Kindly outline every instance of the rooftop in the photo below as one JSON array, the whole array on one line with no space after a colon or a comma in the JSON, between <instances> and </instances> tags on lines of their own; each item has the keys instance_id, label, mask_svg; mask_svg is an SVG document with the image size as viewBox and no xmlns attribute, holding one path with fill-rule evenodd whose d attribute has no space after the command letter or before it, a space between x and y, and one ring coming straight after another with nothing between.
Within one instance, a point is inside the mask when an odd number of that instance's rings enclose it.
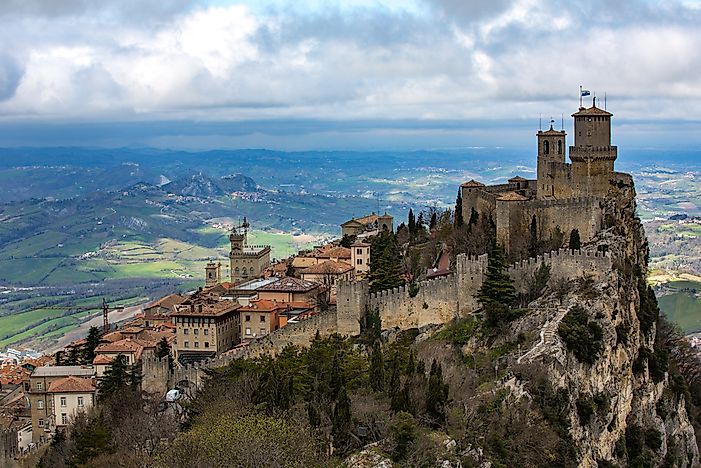
<instances>
[{"instance_id":1,"label":"rooftop","mask_svg":"<svg viewBox=\"0 0 701 468\"><path fill-rule=\"evenodd\" d=\"M36 368L32 374L32 377L51 377L74 376L93 376L95 373L95 369L91 367L81 366L42 366Z\"/></svg>"},{"instance_id":2,"label":"rooftop","mask_svg":"<svg viewBox=\"0 0 701 468\"><path fill-rule=\"evenodd\" d=\"M296 292L305 292L313 290L320 286L318 283L299 279L291 277L284 277L286 278L275 279L277 280L258 289L261 291Z\"/></svg>"},{"instance_id":3,"label":"rooftop","mask_svg":"<svg viewBox=\"0 0 701 468\"><path fill-rule=\"evenodd\" d=\"M471 180L460 185L463 187L483 187L486 185L484 184L479 182L474 180L475 179L471 179Z\"/></svg>"},{"instance_id":4,"label":"rooftop","mask_svg":"<svg viewBox=\"0 0 701 468\"><path fill-rule=\"evenodd\" d=\"M339 246L331 246L314 253L313 256L319 258L351 258L351 253L350 249L345 247Z\"/></svg>"},{"instance_id":5,"label":"rooftop","mask_svg":"<svg viewBox=\"0 0 701 468\"><path fill-rule=\"evenodd\" d=\"M166 296L151 303L144 308L145 310L156 307L162 307L172 309L174 305L180 304L187 299L186 298L177 294L171 294Z\"/></svg>"},{"instance_id":6,"label":"rooftop","mask_svg":"<svg viewBox=\"0 0 701 468\"><path fill-rule=\"evenodd\" d=\"M172 315L174 316L181 316L218 317L237 310L240 306L239 304L233 301L225 300L209 303L202 302L179 308L179 310Z\"/></svg>"},{"instance_id":7,"label":"rooftop","mask_svg":"<svg viewBox=\"0 0 701 468\"><path fill-rule=\"evenodd\" d=\"M521 201L528 200L528 198L515 192L506 192L498 197L497 200L504 201Z\"/></svg>"},{"instance_id":8,"label":"rooftop","mask_svg":"<svg viewBox=\"0 0 701 468\"><path fill-rule=\"evenodd\" d=\"M262 287L275 282L279 281L279 278L275 277L271 277L269 278L255 279L247 281L235 286L235 290L254 291Z\"/></svg>"},{"instance_id":9,"label":"rooftop","mask_svg":"<svg viewBox=\"0 0 701 468\"><path fill-rule=\"evenodd\" d=\"M51 382L48 389L48 393L68 393L73 392L90 393L95 391L95 384L92 379L71 376Z\"/></svg>"},{"instance_id":10,"label":"rooftop","mask_svg":"<svg viewBox=\"0 0 701 468\"><path fill-rule=\"evenodd\" d=\"M319 264L308 267L301 271L302 274L343 274L348 272L354 270L353 266L346 263L337 262L332 260L327 260Z\"/></svg>"},{"instance_id":11,"label":"rooftop","mask_svg":"<svg viewBox=\"0 0 701 468\"><path fill-rule=\"evenodd\" d=\"M610 116L614 115L610 113L595 106L588 108L580 108L578 112L572 114L573 117L580 116Z\"/></svg>"},{"instance_id":12,"label":"rooftop","mask_svg":"<svg viewBox=\"0 0 701 468\"><path fill-rule=\"evenodd\" d=\"M378 215L373 213L373 214L358 218L353 218L340 225L342 226L356 224L366 225L371 224L376 222L378 218Z\"/></svg>"}]
</instances>

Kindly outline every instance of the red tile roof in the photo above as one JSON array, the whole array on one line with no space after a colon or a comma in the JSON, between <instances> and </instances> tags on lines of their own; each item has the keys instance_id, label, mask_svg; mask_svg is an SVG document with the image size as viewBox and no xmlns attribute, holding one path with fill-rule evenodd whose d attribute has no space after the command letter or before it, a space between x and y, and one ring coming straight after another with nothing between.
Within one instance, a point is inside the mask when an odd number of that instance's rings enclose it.
<instances>
[{"instance_id":1,"label":"red tile roof","mask_svg":"<svg viewBox=\"0 0 701 468\"><path fill-rule=\"evenodd\" d=\"M95 391L95 384L93 380L71 376L65 378L54 380L49 386L48 393L69 393L73 392L90 393Z\"/></svg>"},{"instance_id":2,"label":"red tile roof","mask_svg":"<svg viewBox=\"0 0 701 468\"><path fill-rule=\"evenodd\" d=\"M300 274L331 274L338 275L346 273L350 271L354 270L354 267L346 263L337 262L332 260L328 260L319 264L311 266L302 270Z\"/></svg>"}]
</instances>

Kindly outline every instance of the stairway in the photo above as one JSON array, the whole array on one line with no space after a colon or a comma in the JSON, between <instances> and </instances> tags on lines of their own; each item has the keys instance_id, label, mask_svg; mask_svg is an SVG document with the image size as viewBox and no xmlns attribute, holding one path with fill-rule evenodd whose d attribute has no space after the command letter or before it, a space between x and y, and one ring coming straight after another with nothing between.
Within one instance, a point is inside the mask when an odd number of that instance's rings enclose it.
<instances>
[{"instance_id":1,"label":"stairway","mask_svg":"<svg viewBox=\"0 0 701 468\"><path fill-rule=\"evenodd\" d=\"M524 361L530 362L535 358L539 356L548 349L556 342L557 338L556 336L559 324L569 310L564 308L559 308L553 319L546 322L540 332L540 341L524 354L518 358L517 363L520 364Z\"/></svg>"}]
</instances>

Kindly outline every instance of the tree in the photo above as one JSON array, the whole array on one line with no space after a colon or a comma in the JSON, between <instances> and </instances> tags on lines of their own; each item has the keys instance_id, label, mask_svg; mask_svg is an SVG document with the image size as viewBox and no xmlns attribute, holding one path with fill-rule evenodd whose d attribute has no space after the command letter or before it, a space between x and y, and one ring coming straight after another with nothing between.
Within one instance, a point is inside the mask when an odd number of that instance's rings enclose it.
<instances>
[{"instance_id":1,"label":"tree","mask_svg":"<svg viewBox=\"0 0 701 468\"><path fill-rule=\"evenodd\" d=\"M471 207L470 217L468 222L468 226L472 226L477 224L479 217L478 213L474 207Z\"/></svg>"},{"instance_id":2,"label":"tree","mask_svg":"<svg viewBox=\"0 0 701 468\"><path fill-rule=\"evenodd\" d=\"M511 279L507 272L508 265L507 265L503 249L498 243L493 242L490 247L488 254L488 266L485 278L477 296L478 301L484 306L488 306L496 304L508 307L514 304L516 297L516 292Z\"/></svg>"},{"instance_id":3,"label":"tree","mask_svg":"<svg viewBox=\"0 0 701 468\"><path fill-rule=\"evenodd\" d=\"M578 229L573 229L570 234L569 243L569 248L572 250L580 250L581 248L581 244L580 235Z\"/></svg>"},{"instance_id":4,"label":"tree","mask_svg":"<svg viewBox=\"0 0 701 468\"><path fill-rule=\"evenodd\" d=\"M426 397L426 407L427 415L430 419L432 424L437 427L442 425L445 421L445 406L448 401L448 385L443 382L442 369L439 363L434 359L431 366Z\"/></svg>"},{"instance_id":5,"label":"tree","mask_svg":"<svg viewBox=\"0 0 701 468\"><path fill-rule=\"evenodd\" d=\"M371 353L370 371L369 376L371 388L375 391L384 391L384 383L385 379L383 354L379 340L377 340L373 345Z\"/></svg>"},{"instance_id":6,"label":"tree","mask_svg":"<svg viewBox=\"0 0 701 468\"><path fill-rule=\"evenodd\" d=\"M158 359L162 359L166 357L168 358L168 365L170 370L172 371L174 362L173 363L173 358L170 347L166 338L164 336L158 343L155 350L155 354Z\"/></svg>"},{"instance_id":7,"label":"tree","mask_svg":"<svg viewBox=\"0 0 701 468\"><path fill-rule=\"evenodd\" d=\"M410 208L408 215L408 227L410 238L413 238L416 232L416 220L412 209Z\"/></svg>"},{"instance_id":8,"label":"tree","mask_svg":"<svg viewBox=\"0 0 701 468\"><path fill-rule=\"evenodd\" d=\"M346 451L350 442L350 436L352 428L351 407L351 403L344 386L342 386L338 394L338 397L333 409L332 416L332 432L334 448L342 453Z\"/></svg>"},{"instance_id":9,"label":"tree","mask_svg":"<svg viewBox=\"0 0 701 468\"><path fill-rule=\"evenodd\" d=\"M92 364L95 357L95 350L100 343L101 337L101 333L99 329L95 326L91 326L87 335L85 344L83 348L83 359L84 363L88 364Z\"/></svg>"},{"instance_id":10,"label":"tree","mask_svg":"<svg viewBox=\"0 0 701 468\"><path fill-rule=\"evenodd\" d=\"M531 220L529 232L529 238L528 253L529 257L536 257L539 253L540 242L539 241L537 227L537 220L535 215L533 215Z\"/></svg>"},{"instance_id":11,"label":"tree","mask_svg":"<svg viewBox=\"0 0 701 468\"><path fill-rule=\"evenodd\" d=\"M390 428L391 438L394 446L393 453L393 459L398 462L403 460L416 439L418 433L416 423L412 415L406 412L402 411L396 414Z\"/></svg>"},{"instance_id":12,"label":"tree","mask_svg":"<svg viewBox=\"0 0 701 468\"><path fill-rule=\"evenodd\" d=\"M373 238L371 245L370 267L370 271L369 275L371 292L375 292L389 289L400 286L405 283L401 276L401 258L397 244L395 235L388 231L384 231Z\"/></svg>"},{"instance_id":13,"label":"tree","mask_svg":"<svg viewBox=\"0 0 701 468\"><path fill-rule=\"evenodd\" d=\"M456 228L462 227L464 225L464 221L462 213L462 207L463 203L460 189L459 188L456 200L455 216L455 220L454 224Z\"/></svg>"},{"instance_id":14,"label":"tree","mask_svg":"<svg viewBox=\"0 0 701 468\"><path fill-rule=\"evenodd\" d=\"M437 223L437 213L434 211L431 215L429 225L429 229L432 230L436 227Z\"/></svg>"},{"instance_id":15,"label":"tree","mask_svg":"<svg viewBox=\"0 0 701 468\"><path fill-rule=\"evenodd\" d=\"M339 245L343 247L350 248L353 243L354 243L356 239L355 235L344 234L339 244Z\"/></svg>"},{"instance_id":16,"label":"tree","mask_svg":"<svg viewBox=\"0 0 701 468\"><path fill-rule=\"evenodd\" d=\"M110 452L114 449L111 445L111 435L109 429L104 422L103 414L98 414L97 416L88 421L85 426L76 428L71 435L71 439L75 442L75 448L73 452L69 466L83 466L92 459L101 454Z\"/></svg>"},{"instance_id":17,"label":"tree","mask_svg":"<svg viewBox=\"0 0 701 468\"><path fill-rule=\"evenodd\" d=\"M100 399L104 400L128 388L135 388L139 386L141 382L141 373L138 365L129 366L126 357L121 354L115 357L110 365L98 382L98 394Z\"/></svg>"}]
</instances>

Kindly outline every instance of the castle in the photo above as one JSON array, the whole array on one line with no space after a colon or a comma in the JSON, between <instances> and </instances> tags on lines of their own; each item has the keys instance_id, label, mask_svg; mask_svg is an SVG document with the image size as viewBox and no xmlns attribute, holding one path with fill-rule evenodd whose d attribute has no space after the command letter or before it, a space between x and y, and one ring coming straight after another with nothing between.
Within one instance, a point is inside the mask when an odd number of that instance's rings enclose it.
<instances>
[{"instance_id":1,"label":"castle","mask_svg":"<svg viewBox=\"0 0 701 468\"><path fill-rule=\"evenodd\" d=\"M566 135L564 130L555 130L552 126L546 131L537 131L537 179L531 181L521 177L510 178L506 184L487 186L473 179L460 187L463 219L467 220L482 216L490 218L496 226L497 240L513 258L522 258L527 251L534 229L538 239L547 239L557 235L558 230L566 235L577 228L583 243L589 240L602 228L602 202L609 190L611 182L621 175L614 171L614 163L617 157L617 147L611 145L611 113L596 107L595 97L590 108L581 107L572 116L574 120L574 145L569 147L570 164L565 161Z\"/></svg>"}]
</instances>

